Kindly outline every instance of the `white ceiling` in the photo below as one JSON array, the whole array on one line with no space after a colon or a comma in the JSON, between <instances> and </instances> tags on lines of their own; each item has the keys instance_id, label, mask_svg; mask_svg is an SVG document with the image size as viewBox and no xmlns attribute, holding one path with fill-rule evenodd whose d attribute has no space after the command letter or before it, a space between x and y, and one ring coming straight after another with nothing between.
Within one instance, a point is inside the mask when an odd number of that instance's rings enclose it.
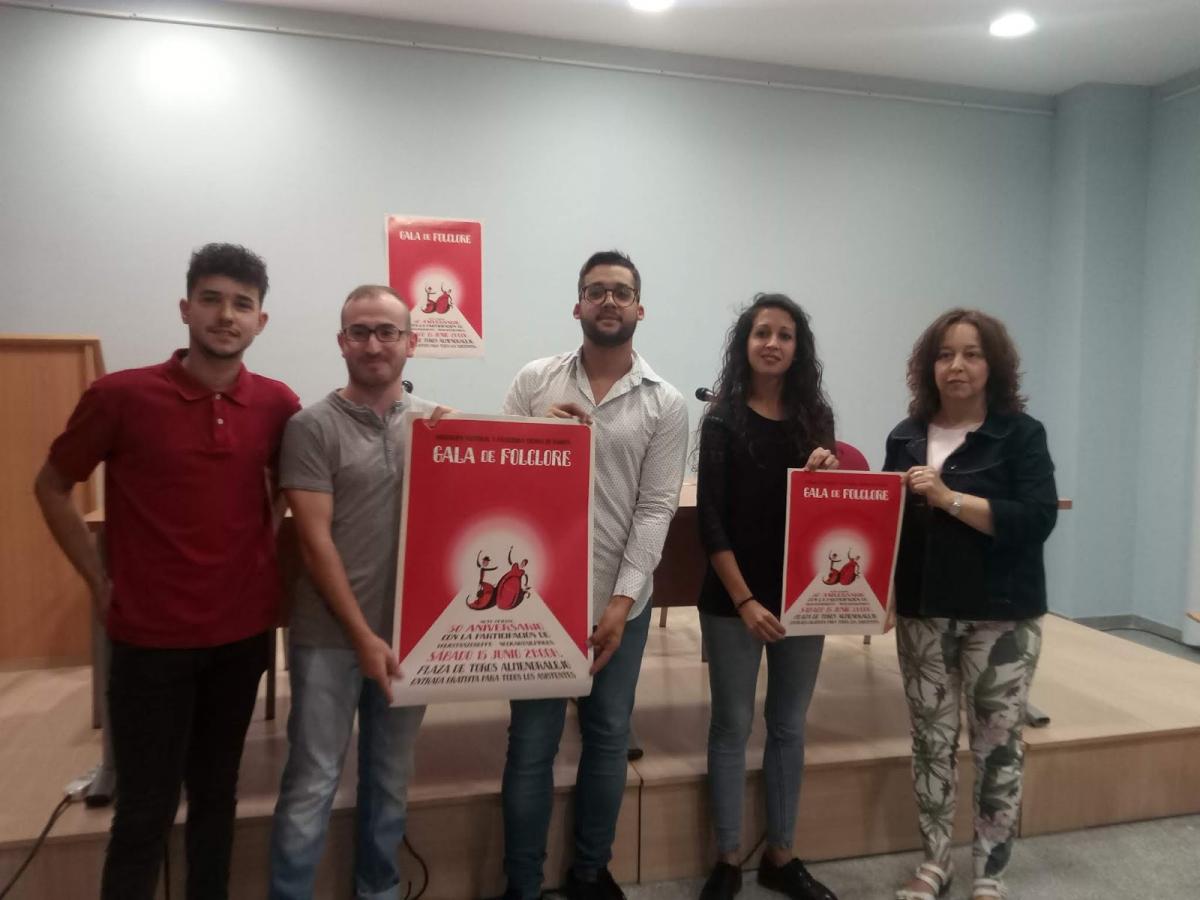
<instances>
[{"instance_id":1,"label":"white ceiling","mask_svg":"<svg viewBox=\"0 0 1200 900\"><path fill-rule=\"evenodd\" d=\"M680 0L666 13L648 14L633 11L625 0L248 0L253 3L352 14L769 63L915 79L995 89L1055 94L1086 82L1155 85L1200 67L1200 0L952 0ZM1040 29L1028 38L1003 41L989 37L986 25L997 13L1016 7L1027 11L1040 21Z\"/></svg>"}]
</instances>

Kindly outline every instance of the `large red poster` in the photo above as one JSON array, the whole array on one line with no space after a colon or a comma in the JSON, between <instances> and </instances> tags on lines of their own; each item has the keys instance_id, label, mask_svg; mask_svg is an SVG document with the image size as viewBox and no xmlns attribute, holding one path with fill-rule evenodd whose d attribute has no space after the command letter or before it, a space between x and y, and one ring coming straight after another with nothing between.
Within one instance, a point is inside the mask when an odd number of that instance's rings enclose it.
<instances>
[{"instance_id":1,"label":"large red poster","mask_svg":"<svg viewBox=\"0 0 1200 900\"><path fill-rule=\"evenodd\" d=\"M403 298L410 308L412 327L418 338L414 355L434 357L480 357L484 355L483 326L481 222L461 221L390 215L386 222L389 286Z\"/></svg>"},{"instance_id":2,"label":"large red poster","mask_svg":"<svg viewBox=\"0 0 1200 900\"><path fill-rule=\"evenodd\" d=\"M590 694L591 560L593 442L591 428L568 420L451 415L432 425L425 419L411 418L404 482L393 646L397 649L403 675L394 682L395 702L400 706L443 700L577 696Z\"/></svg>"},{"instance_id":3,"label":"large red poster","mask_svg":"<svg viewBox=\"0 0 1200 900\"><path fill-rule=\"evenodd\" d=\"M789 471L783 610L782 622L790 635L823 634L867 634L883 632L893 592L892 586L905 493L899 473L841 472L812 472L796 469Z\"/></svg>"}]
</instances>

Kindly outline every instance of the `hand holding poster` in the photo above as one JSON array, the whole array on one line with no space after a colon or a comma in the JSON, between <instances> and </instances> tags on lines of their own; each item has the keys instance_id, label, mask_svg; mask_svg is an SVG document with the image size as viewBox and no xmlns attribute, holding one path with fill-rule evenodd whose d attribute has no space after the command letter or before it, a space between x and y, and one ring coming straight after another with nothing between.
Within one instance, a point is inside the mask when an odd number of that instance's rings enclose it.
<instances>
[{"instance_id":1,"label":"hand holding poster","mask_svg":"<svg viewBox=\"0 0 1200 900\"><path fill-rule=\"evenodd\" d=\"M414 356L443 357L483 357L483 321L481 223L391 215L386 220L389 285L409 306L413 331L419 337Z\"/></svg>"},{"instance_id":2,"label":"hand holding poster","mask_svg":"<svg viewBox=\"0 0 1200 900\"><path fill-rule=\"evenodd\" d=\"M899 473L842 472L832 471L813 472L789 469L782 622L789 635L828 634L882 634L893 593L893 579L905 490Z\"/></svg>"},{"instance_id":3,"label":"hand holding poster","mask_svg":"<svg viewBox=\"0 0 1200 900\"><path fill-rule=\"evenodd\" d=\"M408 705L444 700L578 696L590 694L591 569L592 429L569 420L452 415L435 424L413 417L410 423L401 523L393 645L398 651L402 675L393 681L395 704Z\"/></svg>"}]
</instances>

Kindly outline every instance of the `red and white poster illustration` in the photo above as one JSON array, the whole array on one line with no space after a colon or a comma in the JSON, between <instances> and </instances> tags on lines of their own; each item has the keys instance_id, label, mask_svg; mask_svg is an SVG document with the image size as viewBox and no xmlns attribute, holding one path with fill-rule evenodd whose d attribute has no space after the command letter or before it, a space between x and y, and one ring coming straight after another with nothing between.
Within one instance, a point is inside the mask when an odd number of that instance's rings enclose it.
<instances>
[{"instance_id":1,"label":"red and white poster illustration","mask_svg":"<svg viewBox=\"0 0 1200 900\"><path fill-rule=\"evenodd\" d=\"M386 222L389 286L403 298L410 308L412 327L418 338L414 356L441 357L480 357L484 355L483 324L481 222L462 221L390 215Z\"/></svg>"},{"instance_id":2,"label":"red and white poster illustration","mask_svg":"<svg viewBox=\"0 0 1200 900\"><path fill-rule=\"evenodd\" d=\"M593 441L591 428L569 420L450 415L431 426L427 420L410 417L401 521L393 644L399 655L401 677L392 681L396 706L453 700L579 696L590 694L591 565Z\"/></svg>"},{"instance_id":3,"label":"red and white poster illustration","mask_svg":"<svg viewBox=\"0 0 1200 900\"><path fill-rule=\"evenodd\" d=\"M893 579L905 494L900 473L817 472L795 469L789 471L783 609L782 622L789 635L832 634L882 634L893 594Z\"/></svg>"}]
</instances>

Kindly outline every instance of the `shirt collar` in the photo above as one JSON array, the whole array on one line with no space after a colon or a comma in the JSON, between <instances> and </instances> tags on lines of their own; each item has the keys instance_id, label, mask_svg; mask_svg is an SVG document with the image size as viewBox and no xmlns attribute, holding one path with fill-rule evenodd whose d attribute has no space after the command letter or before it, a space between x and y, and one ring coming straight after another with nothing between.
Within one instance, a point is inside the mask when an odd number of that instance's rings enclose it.
<instances>
[{"instance_id":1,"label":"shirt collar","mask_svg":"<svg viewBox=\"0 0 1200 900\"><path fill-rule=\"evenodd\" d=\"M984 421L973 433L989 438L996 439L1005 438L1013 428L1013 417L989 410ZM898 439L905 440L925 440L929 424L910 417L897 427L895 434Z\"/></svg>"},{"instance_id":2,"label":"shirt collar","mask_svg":"<svg viewBox=\"0 0 1200 900\"><path fill-rule=\"evenodd\" d=\"M244 406L249 398L252 386L252 378L244 364L239 366L238 374L233 384L221 391L214 390L196 379L183 365L183 360L189 351L185 349L177 349L165 364L165 374L176 390L185 400L192 401L208 398L218 394Z\"/></svg>"},{"instance_id":3,"label":"shirt collar","mask_svg":"<svg viewBox=\"0 0 1200 900\"><path fill-rule=\"evenodd\" d=\"M632 367L618 382L628 378L633 386L638 385L644 380L659 383L663 382L661 378L637 352L632 350ZM568 363L576 370L578 377L583 377L582 358L582 346L573 351L568 357Z\"/></svg>"},{"instance_id":4,"label":"shirt collar","mask_svg":"<svg viewBox=\"0 0 1200 900\"><path fill-rule=\"evenodd\" d=\"M994 412L989 410L984 422L975 433L995 439L1001 439L1009 435L1013 427L1013 417Z\"/></svg>"},{"instance_id":5,"label":"shirt collar","mask_svg":"<svg viewBox=\"0 0 1200 900\"><path fill-rule=\"evenodd\" d=\"M358 420L373 425L381 425L384 421L372 408L349 400L341 394L340 389L335 389L328 395L332 403L349 415ZM406 390L401 398L393 402L389 416L389 421L393 420L409 406L411 396Z\"/></svg>"}]
</instances>

